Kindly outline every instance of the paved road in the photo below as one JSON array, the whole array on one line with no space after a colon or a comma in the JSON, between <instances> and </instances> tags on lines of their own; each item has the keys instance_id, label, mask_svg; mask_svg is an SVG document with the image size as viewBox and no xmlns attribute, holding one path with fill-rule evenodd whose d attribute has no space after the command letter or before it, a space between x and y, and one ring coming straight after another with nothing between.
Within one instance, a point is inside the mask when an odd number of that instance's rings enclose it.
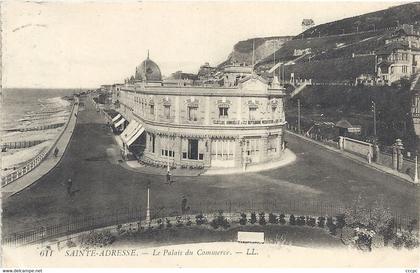
<instances>
[{"instance_id":1,"label":"paved road","mask_svg":"<svg viewBox=\"0 0 420 273\"><path fill-rule=\"evenodd\" d=\"M123 168L119 165L118 148L110 132L105 128L103 119L95 110L89 101L85 101L86 108L80 110L78 121L69 147L61 162L54 170L27 189L3 201L3 235L67 221L71 218L108 212L121 207L145 207L146 185L151 182L151 207L164 207L169 210L179 210L182 197L186 196L191 207L204 206L199 202L210 201L223 205L226 200L240 202L274 200L279 203L289 204L293 201L323 201L341 205L349 203L360 195L366 197L366 204L381 200L395 212L402 214L417 215L418 211L417 197L419 190L414 186L363 166L301 139L288 136L287 140L290 149L296 153L298 158L296 162L283 168L254 174L206 177L177 177L172 185L166 185L164 176L141 174ZM65 184L68 178L72 178L74 195L68 196Z\"/></svg>"}]
</instances>

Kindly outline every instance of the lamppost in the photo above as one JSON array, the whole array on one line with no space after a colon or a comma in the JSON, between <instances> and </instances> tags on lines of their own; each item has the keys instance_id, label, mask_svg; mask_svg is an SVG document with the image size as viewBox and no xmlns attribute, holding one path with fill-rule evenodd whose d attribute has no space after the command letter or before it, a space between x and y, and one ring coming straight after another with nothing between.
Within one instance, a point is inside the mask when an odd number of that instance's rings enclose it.
<instances>
[{"instance_id":1,"label":"lamppost","mask_svg":"<svg viewBox=\"0 0 420 273\"><path fill-rule=\"evenodd\" d=\"M300 99L297 100L298 104L298 132L300 135L301 131L301 115L300 111L301 113L300 106Z\"/></svg>"},{"instance_id":2,"label":"lamppost","mask_svg":"<svg viewBox=\"0 0 420 273\"><path fill-rule=\"evenodd\" d=\"M415 172L414 179L414 183L419 183L418 172L418 158L416 154L415 159Z\"/></svg>"},{"instance_id":3,"label":"lamppost","mask_svg":"<svg viewBox=\"0 0 420 273\"><path fill-rule=\"evenodd\" d=\"M146 217L146 222L149 227L150 227L151 223L150 210L150 181L147 185L147 200Z\"/></svg>"},{"instance_id":4,"label":"lamppost","mask_svg":"<svg viewBox=\"0 0 420 273\"><path fill-rule=\"evenodd\" d=\"M376 123L376 105L374 101L372 101L372 109L373 113L374 127L374 133L375 143L376 141L377 134Z\"/></svg>"}]
</instances>

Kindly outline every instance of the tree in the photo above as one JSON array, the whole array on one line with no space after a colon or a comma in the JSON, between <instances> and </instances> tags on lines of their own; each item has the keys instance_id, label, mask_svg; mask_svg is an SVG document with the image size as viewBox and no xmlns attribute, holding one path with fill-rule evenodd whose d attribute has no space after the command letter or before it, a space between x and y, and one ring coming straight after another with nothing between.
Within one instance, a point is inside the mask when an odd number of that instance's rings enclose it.
<instances>
[{"instance_id":1,"label":"tree","mask_svg":"<svg viewBox=\"0 0 420 273\"><path fill-rule=\"evenodd\" d=\"M262 225L266 225L265 214L266 213L262 212L260 213L259 214L259 224Z\"/></svg>"},{"instance_id":2,"label":"tree","mask_svg":"<svg viewBox=\"0 0 420 273\"><path fill-rule=\"evenodd\" d=\"M254 212L252 212L251 215L250 223L253 224L255 224L257 221L256 213Z\"/></svg>"},{"instance_id":3,"label":"tree","mask_svg":"<svg viewBox=\"0 0 420 273\"><path fill-rule=\"evenodd\" d=\"M376 246L383 244L379 241L382 240L385 245L393 236L393 232L392 228L393 222L393 218L389 208L385 207L383 200L375 201L373 207L374 208L368 208L364 199L360 196L353 202L353 206L347 209L344 215L345 224L349 227L353 228L357 231L356 234L359 238L355 240L360 249L366 249L371 250L372 240Z\"/></svg>"},{"instance_id":4,"label":"tree","mask_svg":"<svg viewBox=\"0 0 420 273\"><path fill-rule=\"evenodd\" d=\"M271 224L278 224L279 221L277 215L276 215L272 213L270 213L268 218L268 222Z\"/></svg>"},{"instance_id":5,"label":"tree","mask_svg":"<svg viewBox=\"0 0 420 273\"><path fill-rule=\"evenodd\" d=\"M240 225L246 225L247 221L247 215L245 213L241 213L241 217L239 221Z\"/></svg>"}]
</instances>

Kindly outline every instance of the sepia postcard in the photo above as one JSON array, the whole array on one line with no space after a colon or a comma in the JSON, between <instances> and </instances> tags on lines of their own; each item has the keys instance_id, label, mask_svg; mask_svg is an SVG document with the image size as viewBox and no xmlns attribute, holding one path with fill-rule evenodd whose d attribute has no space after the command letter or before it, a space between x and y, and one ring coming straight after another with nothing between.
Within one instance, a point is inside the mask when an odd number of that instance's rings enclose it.
<instances>
[{"instance_id":1,"label":"sepia postcard","mask_svg":"<svg viewBox=\"0 0 420 273\"><path fill-rule=\"evenodd\" d=\"M420 71L420 2L268 1L187 1L182 2L132 1L82 1L1 1L1 267L4 272L41 272L48 269L89 268L337 268L393 268L406 273L417 273L420 265L419 231Z\"/></svg>"}]
</instances>

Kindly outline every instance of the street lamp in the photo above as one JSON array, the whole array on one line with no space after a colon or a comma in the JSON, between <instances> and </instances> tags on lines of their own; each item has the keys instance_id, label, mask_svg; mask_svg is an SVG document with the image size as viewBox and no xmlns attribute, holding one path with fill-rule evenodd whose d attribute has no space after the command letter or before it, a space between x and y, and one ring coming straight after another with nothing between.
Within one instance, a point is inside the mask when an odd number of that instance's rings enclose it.
<instances>
[{"instance_id":1,"label":"street lamp","mask_svg":"<svg viewBox=\"0 0 420 273\"><path fill-rule=\"evenodd\" d=\"M374 125L374 131L375 143L376 141L376 134L377 136L376 132L377 134L376 130L377 132L376 127L376 105L374 101L372 101L372 109L373 113Z\"/></svg>"},{"instance_id":2,"label":"street lamp","mask_svg":"<svg viewBox=\"0 0 420 273\"><path fill-rule=\"evenodd\" d=\"M146 217L146 222L149 227L150 227L151 223L150 210L150 181L147 185L147 200Z\"/></svg>"},{"instance_id":3,"label":"street lamp","mask_svg":"<svg viewBox=\"0 0 420 273\"><path fill-rule=\"evenodd\" d=\"M300 111L301 113L300 106L300 99L297 100L298 104L298 132L300 135L301 131L301 115Z\"/></svg>"}]
</instances>

